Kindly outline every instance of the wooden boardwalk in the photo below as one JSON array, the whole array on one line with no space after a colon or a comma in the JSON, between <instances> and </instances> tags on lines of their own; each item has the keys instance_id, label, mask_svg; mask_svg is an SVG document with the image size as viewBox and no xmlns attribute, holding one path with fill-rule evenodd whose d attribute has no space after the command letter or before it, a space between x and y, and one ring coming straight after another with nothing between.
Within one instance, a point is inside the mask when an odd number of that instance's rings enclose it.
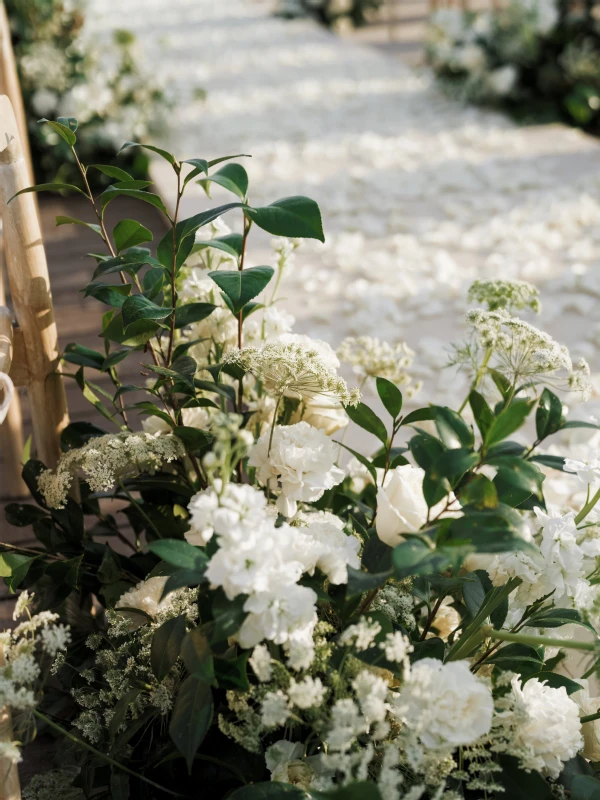
<instances>
[{"instance_id":1,"label":"wooden boardwalk","mask_svg":"<svg viewBox=\"0 0 600 800\"><path fill-rule=\"evenodd\" d=\"M70 216L93 222L93 217L84 200L46 195L39 195L40 211L61 350L71 341L102 351L102 341L99 337L102 313L108 309L94 298L84 298L81 291L91 279L95 262L85 254L92 252L102 252L102 243L96 234L81 225L55 226L56 215ZM134 218L151 230L158 240L167 229L159 213L147 204L127 199L117 199L108 208L106 216L109 231L121 218ZM4 520L4 505L10 501L5 492L5 466L0 456L0 541L28 547L37 545L31 528L13 528ZM108 430L110 424L85 400L74 379L66 379L67 397L71 421L88 420ZM11 620L12 604L3 589L0 593L0 627L4 627ZM125 383L138 383L139 376L135 360L131 358L123 364L122 376ZM29 436L31 429L25 391L21 395L24 421L25 437ZM101 386L111 386L108 379L92 370L86 370L87 377ZM71 365L67 365L67 371L75 372Z\"/></svg>"}]
</instances>

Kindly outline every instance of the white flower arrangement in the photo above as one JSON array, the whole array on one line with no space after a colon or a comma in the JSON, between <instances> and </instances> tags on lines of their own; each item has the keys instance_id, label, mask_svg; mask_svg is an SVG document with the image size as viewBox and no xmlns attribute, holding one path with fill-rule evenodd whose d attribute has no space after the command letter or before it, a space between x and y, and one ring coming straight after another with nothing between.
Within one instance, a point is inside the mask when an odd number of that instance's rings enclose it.
<instances>
[{"instance_id":1,"label":"white flower arrangement","mask_svg":"<svg viewBox=\"0 0 600 800\"><path fill-rule=\"evenodd\" d=\"M150 786L157 797L194 796L200 784L238 800L295 792L320 799L347 790L375 800L455 800L459 797L496 797L516 785L544 797L556 789L573 757L596 763L598 708L587 683L599 666L600 472L598 466L598 422L567 420L567 407L553 390L586 392L586 368L574 366L566 349L516 314L540 308L536 288L520 282L478 281L468 298L487 307L468 311L472 332L453 359L471 378L468 393L460 409L434 404L404 408L413 391L413 354L407 345L371 339L346 340L338 350L292 331L293 320L277 306L282 274L292 268L296 242L276 241L274 269L245 265L250 227L289 237L323 237L318 206L306 197L291 197L262 208L249 204L246 170L232 165L244 224L239 234L216 221L229 206L186 219L168 218L171 228L154 257L137 247L115 259L112 239L99 228L110 257L98 260L98 276L117 268L132 288L104 320L105 353L69 345L63 361L84 366L78 381L113 357L112 433L75 423L62 434L68 448L53 471L32 459L23 471L38 505L9 504L6 517L16 525L33 524L38 547L2 546L1 571L12 592L24 586L16 612L29 614L30 590L39 598L40 610L2 637L8 656L0 680L3 705L66 734L79 750L77 773L49 776L46 784L77 793L81 783L104 792L102 762L140 794ZM144 360L146 402L125 405L117 364L132 353ZM39 683L48 672L72 712L59 721L40 708ZM367 405L339 374L341 359L351 367L366 391L376 390L379 405ZM576 680L565 675L559 665L570 648L588 654ZM590 441L548 446L547 439L583 424ZM186 166L168 153L180 186L182 175L214 175L201 160ZM372 440L371 451L345 442L358 429ZM555 506L549 499L554 479L570 500ZM18 760L20 739L5 743L1 756ZM132 431L131 410L143 412L142 432ZM125 515L133 534L126 535L115 514ZM190 776L184 778L177 761L185 760Z\"/></svg>"}]
</instances>

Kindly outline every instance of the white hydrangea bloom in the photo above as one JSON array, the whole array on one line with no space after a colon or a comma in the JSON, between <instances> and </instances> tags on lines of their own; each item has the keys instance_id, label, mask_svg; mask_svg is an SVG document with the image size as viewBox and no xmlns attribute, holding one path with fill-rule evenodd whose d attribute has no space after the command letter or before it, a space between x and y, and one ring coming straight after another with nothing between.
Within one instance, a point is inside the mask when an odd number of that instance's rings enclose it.
<instances>
[{"instance_id":1,"label":"white hydrangea bloom","mask_svg":"<svg viewBox=\"0 0 600 800\"><path fill-rule=\"evenodd\" d=\"M357 537L344 533L344 521L333 514L323 511L299 514L298 520L307 525L299 529L304 535L306 541L302 540L300 546L312 551L314 555L314 566L321 570L333 584L347 583L348 577L348 566L356 569L360 569L360 542ZM307 571L312 572L312 568Z\"/></svg>"},{"instance_id":2,"label":"white hydrangea bloom","mask_svg":"<svg viewBox=\"0 0 600 800\"><path fill-rule=\"evenodd\" d=\"M452 661L445 664L436 659L424 658L413 664L409 676L391 707L391 713L416 732L424 746L433 750L471 744L490 730L494 708L493 698L489 687L473 674L467 661Z\"/></svg>"},{"instance_id":3,"label":"white hydrangea bloom","mask_svg":"<svg viewBox=\"0 0 600 800\"><path fill-rule=\"evenodd\" d=\"M265 518L267 506L266 498L262 492L247 484L239 484L227 483L223 491L221 481L217 480L214 486L198 493L192 497L188 505L190 528L185 535L186 540L193 545L205 545L212 537L214 533L237 540L243 536L244 532L257 527Z\"/></svg>"},{"instance_id":4,"label":"white hydrangea bloom","mask_svg":"<svg viewBox=\"0 0 600 800\"><path fill-rule=\"evenodd\" d=\"M356 737L368 731L369 725L361 714L357 705L351 698L336 701L331 710L330 723L330 729L325 737L330 750L344 752L351 747Z\"/></svg>"},{"instance_id":5,"label":"white hydrangea bloom","mask_svg":"<svg viewBox=\"0 0 600 800\"><path fill-rule=\"evenodd\" d=\"M277 426L274 431L270 448L270 433L265 433L251 449L248 464L257 469L257 478L261 484L273 490L279 487L281 491L277 501L277 508L285 517L293 517L297 510L297 502L313 502L321 498L325 491L340 483L344 477L344 471L335 466L337 451L335 444L320 431L303 421L289 426Z\"/></svg>"},{"instance_id":6,"label":"white hydrangea bloom","mask_svg":"<svg viewBox=\"0 0 600 800\"><path fill-rule=\"evenodd\" d=\"M518 721L511 729L510 750L520 759L526 768L535 769L552 778L558 777L564 762L574 757L583 745L579 706L575 701L568 696L565 687L553 688L535 678L531 678L523 685L518 675L514 676L511 682L515 710L502 713L504 724L510 723L511 715L517 717Z\"/></svg>"},{"instance_id":7,"label":"white hydrangea bloom","mask_svg":"<svg viewBox=\"0 0 600 800\"><path fill-rule=\"evenodd\" d=\"M299 708L304 709L315 707L320 705L323 701L327 691L319 678L314 678L307 676L299 682L292 678L290 685L287 690L290 701Z\"/></svg>"},{"instance_id":8,"label":"white hydrangea bloom","mask_svg":"<svg viewBox=\"0 0 600 800\"><path fill-rule=\"evenodd\" d=\"M269 728L284 725L290 713L288 697L280 690L267 693L263 699L261 707L261 719L264 726Z\"/></svg>"},{"instance_id":9,"label":"white hydrangea bloom","mask_svg":"<svg viewBox=\"0 0 600 800\"><path fill-rule=\"evenodd\" d=\"M382 678L367 670L362 670L353 681L352 685L358 699L361 711L367 723L370 725L376 722L384 722L389 706L387 702L388 688L387 682Z\"/></svg>"},{"instance_id":10,"label":"white hydrangea bloom","mask_svg":"<svg viewBox=\"0 0 600 800\"><path fill-rule=\"evenodd\" d=\"M376 637L381 631L381 626L378 622L367 619L361 619L358 623L348 626L342 633L339 638L340 644L347 646L353 645L358 651L363 651L369 648L373 643Z\"/></svg>"},{"instance_id":11,"label":"white hydrangea bloom","mask_svg":"<svg viewBox=\"0 0 600 800\"><path fill-rule=\"evenodd\" d=\"M379 644L380 649L384 650L386 659L391 662L401 663L405 663L409 655L414 649L409 639L399 631L395 631L387 634L385 640Z\"/></svg>"},{"instance_id":12,"label":"white hydrangea bloom","mask_svg":"<svg viewBox=\"0 0 600 800\"><path fill-rule=\"evenodd\" d=\"M315 605L317 597L312 589L292 583L278 592L268 591L252 594L245 603L244 608L249 613L236 637L243 648L248 648L265 639L282 644L294 639L292 634L299 630L307 629L311 634L317 622L317 615Z\"/></svg>"},{"instance_id":13,"label":"white hydrangea bloom","mask_svg":"<svg viewBox=\"0 0 600 800\"><path fill-rule=\"evenodd\" d=\"M268 648L264 645L257 645L254 649L250 658L249 657L249 662L256 676L260 682L266 682L270 680L272 673L271 657Z\"/></svg>"}]
</instances>

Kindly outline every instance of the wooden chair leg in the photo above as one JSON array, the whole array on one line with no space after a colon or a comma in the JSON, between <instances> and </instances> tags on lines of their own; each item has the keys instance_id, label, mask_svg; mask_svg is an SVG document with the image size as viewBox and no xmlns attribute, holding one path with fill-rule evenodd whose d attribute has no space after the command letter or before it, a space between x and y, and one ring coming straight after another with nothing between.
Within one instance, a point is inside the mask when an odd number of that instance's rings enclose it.
<instances>
[{"instance_id":1,"label":"wooden chair leg","mask_svg":"<svg viewBox=\"0 0 600 800\"><path fill-rule=\"evenodd\" d=\"M27 376L26 383L29 396L35 446L39 457L48 467L54 467L60 455L59 439L61 430L68 424L66 398L62 379L57 372L59 360L58 338L51 297L48 270L39 221L32 193L22 194L7 203L17 192L30 186L27 163L22 149L16 120L8 97L0 95L0 197L3 202L2 210L5 258L15 316L21 331L25 353Z\"/></svg>"}]
</instances>

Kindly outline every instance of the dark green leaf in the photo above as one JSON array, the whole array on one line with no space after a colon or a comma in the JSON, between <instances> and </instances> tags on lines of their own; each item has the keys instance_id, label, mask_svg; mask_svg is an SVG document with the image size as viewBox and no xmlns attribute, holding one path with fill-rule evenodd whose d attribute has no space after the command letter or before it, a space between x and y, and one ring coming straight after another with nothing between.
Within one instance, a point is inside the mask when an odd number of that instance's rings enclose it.
<instances>
[{"instance_id":1,"label":"dark green leaf","mask_svg":"<svg viewBox=\"0 0 600 800\"><path fill-rule=\"evenodd\" d=\"M411 539L400 544L394 548L393 559L395 575L398 580L414 575L441 572L449 565L450 561L446 553L439 550L433 550L420 540Z\"/></svg>"},{"instance_id":2,"label":"dark green leaf","mask_svg":"<svg viewBox=\"0 0 600 800\"><path fill-rule=\"evenodd\" d=\"M261 228L276 236L283 236L295 238L313 238L325 242L320 211L316 202L308 198L300 196L294 196L281 199L265 207L257 208L245 207L244 211L247 217Z\"/></svg>"},{"instance_id":3,"label":"dark green leaf","mask_svg":"<svg viewBox=\"0 0 600 800\"><path fill-rule=\"evenodd\" d=\"M147 298L143 295L136 295L127 298L122 307L122 313L123 323L126 333L132 324L139 321L158 320L162 320L171 315L173 309L159 306Z\"/></svg>"},{"instance_id":4,"label":"dark green leaf","mask_svg":"<svg viewBox=\"0 0 600 800\"><path fill-rule=\"evenodd\" d=\"M210 272L209 275L230 300L232 312L237 315L248 302L252 300L263 291L270 281L274 273L273 268L266 266L259 266L241 270L222 270Z\"/></svg>"},{"instance_id":5,"label":"dark green leaf","mask_svg":"<svg viewBox=\"0 0 600 800\"><path fill-rule=\"evenodd\" d=\"M213 657L208 639L203 633L200 628L196 627L186 634L181 647L181 654L187 670L192 675L210 684L214 679L214 668Z\"/></svg>"},{"instance_id":6,"label":"dark green leaf","mask_svg":"<svg viewBox=\"0 0 600 800\"><path fill-rule=\"evenodd\" d=\"M191 252L194 252L209 248L218 249L237 259L241 255L243 243L243 238L241 234L233 233L207 241L196 241Z\"/></svg>"},{"instance_id":7,"label":"dark green leaf","mask_svg":"<svg viewBox=\"0 0 600 800\"><path fill-rule=\"evenodd\" d=\"M32 192L36 192L49 191L53 192L74 191L83 196L87 199L87 195L80 189L76 186L68 184L56 183L45 183L23 189L19 191L9 199L7 204L11 202L16 197L22 194Z\"/></svg>"},{"instance_id":8,"label":"dark green leaf","mask_svg":"<svg viewBox=\"0 0 600 800\"><path fill-rule=\"evenodd\" d=\"M131 273L137 272L142 266L147 265L157 268L163 269L162 264L156 259L151 256L148 250L141 248L135 249L116 257L108 259L100 263L93 274L94 280L102 275L123 271Z\"/></svg>"},{"instance_id":9,"label":"dark green leaf","mask_svg":"<svg viewBox=\"0 0 600 800\"><path fill-rule=\"evenodd\" d=\"M212 442L213 436L205 431L197 428L186 426L178 426L173 429L173 433L183 442L187 450L193 453L203 450Z\"/></svg>"},{"instance_id":10,"label":"dark green leaf","mask_svg":"<svg viewBox=\"0 0 600 800\"><path fill-rule=\"evenodd\" d=\"M142 147L158 154L172 165L176 164L176 160L172 154L165 150L155 146L129 141L124 143L117 153L121 153L124 149L132 147Z\"/></svg>"},{"instance_id":11,"label":"dark green leaf","mask_svg":"<svg viewBox=\"0 0 600 800\"><path fill-rule=\"evenodd\" d=\"M446 451L442 442L435 438L424 434L418 434L409 441L409 447L414 458L417 463L426 473L432 469L434 465Z\"/></svg>"},{"instance_id":12,"label":"dark green leaf","mask_svg":"<svg viewBox=\"0 0 600 800\"><path fill-rule=\"evenodd\" d=\"M153 634L151 646L151 666L153 674L160 682L167 675L175 664L180 654L182 643L186 634L186 615L181 615L166 620Z\"/></svg>"},{"instance_id":13,"label":"dark green leaf","mask_svg":"<svg viewBox=\"0 0 600 800\"><path fill-rule=\"evenodd\" d=\"M156 194L137 189L121 189L110 186L101 194L101 206L103 211L109 203L117 197L122 196L131 197L149 203L167 215L169 214L161 198Z\"/></svg>"},{"instance_id":14,"label":"dark green leaf","mask_svg":"<svg viewBox=\"0 0 600 800\"><path fill-rule=\"evenodd\" d=\"M402 421L402 425L407 425L422 421L429 421L435 419L435 411L433 407L418 409L406 415Z\"/></svg>"},{"instance_id":15,"label":"dark green leaf","mask_svg":"<svg viewBox=\"0 0 600 800\"><path fill-rule=\"evenodd\" d=\"M577 775L574 779L571 785L571 800L600 800L600 780L589 775Z\"/></svg>"},{"instance_id":16,"label":"dark green leaf","mask_svg":"<svg viewBox=\"0 0 600 800\"><path fill-rule=\"evenodd\" d=\"M249 689L249 683L247 675L247 663L250 656L250 651L246 651L234 658L219 658L215 659L214 664L215 677L220 688L223 689L236 689L246 691Z\"/></svg>"},{"instance_id":17,"label":"dark green leaf","mask_svg":"<svg viewBox=\"0 0 600 800\"><path fill-rule=\"evenodd\" d=\"M119 344L134 347L142 345L149 341L156 333L161 325L150 319L141 318L129 325L125 331L123 327L123 318L121 314L117 314L109 323L102 333L104 337ZM140 294L135 297L142 297Z\"/></svg>"},{"instance_id":18,"label":"dark green leaf","mask_svg":"<svg viewBox=\"0 0 600 800\"><path fill-rule=\"evenodd\" d=\"M241 203L235 202L230 203L210 209L183 220L177 224L177 240L179 244L186 238L194 235L198 229L211 222L231 209L243 207Z\"/></svg>"},{"instance_id":19,"label":"dark green leaf","mask_svg":"<svg viewBox=\"0 0 600 800\"><path fill-rule=\"evenodd\" d=\"M562 411L562 403L558 397L546 388L544 388L536 412L536 431L538 440L542 440L560 429L561 425Z\"/></svg>"},{"instance_id":20,"label":"dark green leaf","mask_svg":"<svg viewBox=\"0 0 600 800\"><path fill-rule=\"evenodd\" d=\"M494 419L493 413L484 397L478 391L472 390L469 396L469 403L472 410L475 421L483 439L485 439L487 433Z\"/></svg>"},{"instance_id":21,"label":"dark green leaf","mask_svg":"<svg viewBox=\"0 0 600 800\"><path fill-rule=\"evenodd\" d=\"M108 284L101 282L91 282L86 287L84 291L84 297L91 296L97 299L101 302L112 307L118 308L122 308L125 301L130 294L132 288L131 284Z\"/></svg>"},{"instance_id":22,"label":"dark green leaf","mask_svg":"<svg viewBox=\"0 0 600 800\"><path fill-rule=\"evenodd\" d=\"M380 398L384 406L393 419L397 418L401 412L403 400L401 391L390 381L384 378L376 377L376 387Z\"/></svg>"},{"instance_id":23,"label":"dark green leaf","mask_svg":"<svg viewBox=\"0 0 600 800\"><path fill-rule=\"evenodd\" d=\"M346 596L348 598L359 595L367 591L383 586L386 582L393 574L391 570L383 573L376 573L374 574L348 567L348 578Z\"/></svg>"},{"instance_id":24,"label":"dark green leaf","mask_svg":"<svg viewBox=\"0 0 600 800\"><path fill-rule=\"evenodd\" d=\"M67 224L75 224L87 227L96 233L102 236L102 233L100 225L83 221L73 217L67 216L58 215L56 218L56 227Z\"/></svg>"},{"instance_id":25,"label":"dark green leaf","mask_svg":"<svg viewBox=\"0 0 600 800\"><path fill-rule=\"evenodd\" d=\"M247 599L246 595L239 595L232 601L228 600L224 593L220 590L215 593L212 605L212 609L214 621L214 628L212 632L211 639L214 643L226 640L237 633L244 621L248 612L244 611L244 606Z\"/></svg>"},{"instance_id":26,"label":"dark green leaf","mask_svg":"<svg viewBox=\"0 0 600 800\"><path fill-rule=\"evenodd\" d=\"M112 800L129 800L130 795L129 776L121 770L114 768L111 770L110 783L110 794Z\"/></svg>"},{"instance_id":27,"label":"dark green leaf","mask_svg":"<svg viewBox=\"0 0 600 800\"><path fill-rule=\"evenodd\" d=\"M582 689L582 686L578 683L558 673L543 670L527 676L527 680L532 678L536 678L541 682L545 683L552 688L559 688L564 687L568 695L572 694Z\"/></svg>"},{"instance_id":28,"label":"dark green leaf","mask_svg":"<svg viewBox=\"0 0 600 800\"><path fill-rule=\"evenodd\" d=\"M31 525L37 521L47 517L46 511L36 506L18 503L10 503L4 508L6 521L11 525L18 527L25 527Z\"/></svg>"},{"instance_id":29,"label":"dark green leaf","mask_svg":"<svg viewBox=\"0 0 600 800\"><path fill-rule=\"evenodd\" d=\"M115 178L120 181L126 181L133 180L133 176L124 170L115 166L109 165L99 165L90 165L87 169L96 169L110 177Z\"/></svg>"},{"instance_id":30,"label":"dark green leaf","mask_svg":"<svg viewBox=\"0 0 600 800\"><path fill-rule=\"evenodd\" d=\"M446 477L453 482L467 472L479 462L479 455L471 450L464 448L455 448L445 452L435 461L428 474L430 478Z\"/></svg>"},{"instance_id":31,"label":"dark green leaf","mask_svg":"<svg viewBox=\"0 0 600 800\"><path fill-rule=\"evenodd\" d=\"M512 800L551 800L554 796L549 785L539 773L534 771L526 771L520 767L517 758L501 755L498 759L503 770L499 773L494 773L495 782L501 783L505 791L499 796Z\"/></svg>"},{"instance_id":32,"label":"dark green leaf","mask_svg":"<svg viewBox=\"0 0 600 800\"><path fill-rule=\"evenodd\" d=\"M488 431L485 438L485 443L488 448L492 445L505 439L522 426L526 418L533 408L533 401L517 400L512 403L506 408L495 418Z\"/></svg>"},{"instance_id":33,"label":"dark green leaf","mask_svg":"<svg viewBox=\"0 0 600 800\"><path fill-rule=\"evenodd\" d=\"M595 632L594 627L583 618L578 610L574 609L552 607L540 610L533 614L524 625L531 627L546 628L555 628L570 624L580 625L590 630Z\"/></svg>"},{"instance_id":34,"label":"dark green leaf","mask_svg":"<svg viewBox=\"0 0 600 800\"><path fill-rule=\"evenodd\" d=\"M166 539L161 539L149 543L147 547L149 551L153 553L167 563L180 568L201 571L205 568L208 560L205 552L201 549L190 544L186 540Z\"/></svg>"},{"instance_id":35,"label":"dark green leaf","mask_svg":"<svg viewBox=\"0 0 600 800\"><path fill-rule=\"evenodd\" d=\"M201 321L208 317L216 307L213 303L196 302L177 307L175 314L175 328L179 329L191 324Z\"/></svg>"},{"instance_id":36,"label":"dark green leaf","mask_svg":"<svg viewBox=\"0 0 600 800\"><path fill-rule=\"evenodd\" d=\"M152 241L153 237L151 231L137 221L129 219L125 219L118 222L113 230L113 238L116 246L117 252L130 248L145 242Z\"/></svg>"},{"instance_id":37,"label":"dark green leaf","mask_svg":"<svg viewBox=\"0 0 600 800\"><path fill-rule=\"evenodd\" d=\"M433 408L435 415L435 423L440 437L447 447L453 449L463 447L469 448L473 447L474 441L474 436L472 428L464 422L461 416L450 408L437 406Z\"/></svg>"},{"instance_id":38,"label":"dark green leaf","mask_svg":"<svg viewBox=\"0 0 600 800\"><path fill-rule=\"evenodd\" d=\"M561 429L580 428L589 428L597 430L600 429L600 425L596 423L581 421L574 420L565 422L561 427Z\"/></svg>"},{"instance_id":39,"label":"dark green leaf","mask_svg":"<svg viewBox=\"0 0 600 800\"><path fill-rule=\"evenodd\" d=\"M99 352L75 343L69 343L66 347L63 356L64 361L101 370L104 359L104 355Z\"/></svg>"},{"instance_id":40,"label":"dark green leaf","mask_svg":"<svg viewBox=\"0 0 600 800\"><path fill-rule=\"evenodd\" d=\"M305 790L291 784L276 782L267 782L263 783L256 783L240 787L230 794L228 800L306 800L315 796L313 792L309 793Z\"/></svg>"},{"instance_id":41,"label":"dark green leaf","mask_svg":"<svg viewBox=\"0 0 600 800\"><path fill-rule=\"evenodd\" d=\"M169 733L172 740L185 759L190 773L196 753L207 733L212 722L213 710L212 694L210 685L190 674L181 685L178 692L169 727Z\"/></svg>"},{"instance_id":42,"label":"dark green leaf","mask_svg":"<svg viewBox=\"0 0 600 800\"><path fill-rule=\"evenodd\" d=\"M60 440L60 447L63 452L76 448L82 447L93 438L104 436L107 432L93 424L85 421L78 421L69 424L61 433Z\"/></svg>"},{"instance_id":43,"label":"dark green leaf","mask_svg":"<svg viewBox=\"0 0 600 800\"><path fill-rule=\"evenodd\" d=\"M386 428L384 424L371 408L361 402L354 407L348 405L345 409L351 420L360 427L376 436L383 444L387 446L388 440L388 436Z\"/></svg>"}]
</instances>

